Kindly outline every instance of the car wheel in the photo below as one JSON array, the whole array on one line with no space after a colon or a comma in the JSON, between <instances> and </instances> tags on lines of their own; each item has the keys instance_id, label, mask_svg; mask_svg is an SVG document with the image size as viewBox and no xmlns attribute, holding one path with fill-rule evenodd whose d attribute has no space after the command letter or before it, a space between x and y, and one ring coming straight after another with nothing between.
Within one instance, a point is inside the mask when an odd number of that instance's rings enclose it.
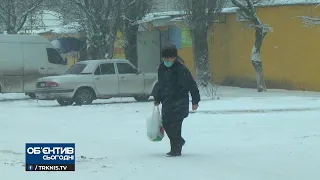
<instances>
[{"instance_id":1,"label":"car wheel","mask_svg":"<svg viewBox=\"0 0 320 180\"><path fill-rule=\"evenodd\" d=\"M58 101L57 102L62 106L69 106L73 104L75 102L71 99L67 98L60 98L56 100Z\"/></svg>"},{"instance_id":2,"label":"car wheel","mask_svg":"<svg viewBox=\"0 0 320 180\"><path fill-rule=\"evenodd\" d=\"M148 100L150 96L148 95L143 95L139 96L135 96L134 99L139 102L143 102Z\"/></svg>"},{"instance_id":3,"label":"car wheel","mask_svg":"<svg viewBox=\"0 0 320 180\"><path fill-rule=\"evenodd\" d=\"M95 96L93 90L89 88L81 88L79 89L78 89L74 97L74 100L77 105L87 105L92 103L95 98Z\"/></svg>"}]
</instances>

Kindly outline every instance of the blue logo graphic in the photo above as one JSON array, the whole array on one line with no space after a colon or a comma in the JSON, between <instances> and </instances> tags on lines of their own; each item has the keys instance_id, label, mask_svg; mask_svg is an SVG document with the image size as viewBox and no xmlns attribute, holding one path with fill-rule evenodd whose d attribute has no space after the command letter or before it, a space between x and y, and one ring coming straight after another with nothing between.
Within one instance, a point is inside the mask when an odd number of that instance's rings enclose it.
<instances>
[{"instance_id":1,"label":"blue logo graphic","mask_svg":"<svg viewBox=\"0 0 320 180\"><path fill-rule=\"evenodd\" d=\"M26 157L26 165L29 170L34 170L34 168L37 169L36 165L74 165L75 163L75 144L73 143L26 143L25 149Z\"/></svg>"}]
</instances>

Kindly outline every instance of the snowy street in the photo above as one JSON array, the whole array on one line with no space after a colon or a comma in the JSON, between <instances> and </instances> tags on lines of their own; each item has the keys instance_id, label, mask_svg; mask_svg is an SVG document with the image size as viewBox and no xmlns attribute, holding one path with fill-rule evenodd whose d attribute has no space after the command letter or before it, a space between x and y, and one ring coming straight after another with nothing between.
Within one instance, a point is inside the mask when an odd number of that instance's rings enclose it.
<instances>
[{"instance_id":1,"label":"snowy street","mask_svg":"<svg viewBox=\"0 0 320 180\"><path fill-rule=\"evenodd\" d=\"M271 90L265 93L259 93L252 89L245 89L225 87L219 87L220 100L210 100L205 98L200 102L198 111L190 114L183 124L183 136L186 140L182 157L166 157L165 153L169 152L169 142L166 136L161 142L150 142L146 135L145 119L152 113L153 102L138 103L132 98L101 100L95 101L93 105L81 106L60 107L56 101L39 101L28 99L22 94L0 94L0 180L55 180L59 179L66 180L166 180L215 180L318 180L320 176L319 172L320 158L320 93ZM25 144L29 142L43 142L76 143L76 172L25 172Z\"/></svg>"}]
</instances>

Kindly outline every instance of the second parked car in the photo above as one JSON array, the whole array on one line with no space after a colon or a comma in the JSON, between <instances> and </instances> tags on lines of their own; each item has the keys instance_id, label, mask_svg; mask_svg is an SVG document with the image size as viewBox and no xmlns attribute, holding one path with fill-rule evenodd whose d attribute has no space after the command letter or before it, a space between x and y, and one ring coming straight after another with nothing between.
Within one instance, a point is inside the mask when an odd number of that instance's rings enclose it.
<instances>
[{"instance_id":1,"label":"second parked car","mask_svg":"<svg viewBox=\"0 0 320 180\"><path fill-rule=\"evenodd\" d=\"M106 60L92 60L82 61L75 64L63 75L57 76L51 76L38 79L36 86L36 95L39 100L57 100L60 105L66 106L75 103L79 105L90 104L96 99L106 99L114 97L133 97L138 101L145 101L149 99L157 82L157 73L144 73L142 72L127 60L121 59L108 59Z\"/></svg>"}]
</instances>

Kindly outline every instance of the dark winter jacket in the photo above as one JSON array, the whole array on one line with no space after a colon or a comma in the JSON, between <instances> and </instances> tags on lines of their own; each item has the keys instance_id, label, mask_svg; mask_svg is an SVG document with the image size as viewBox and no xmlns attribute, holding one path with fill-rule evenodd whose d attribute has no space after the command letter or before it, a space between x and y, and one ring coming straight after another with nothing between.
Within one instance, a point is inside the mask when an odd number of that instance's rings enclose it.
<instances>
[{"instance_id":1,"label":"dark winter jacket","mask_svg":"<svg viewBox=\"0 0 320 180\"><path fill-rule=\"evenodd\" d=\"M191 93L192 99L192 105L198 104L200 100L200 96L198 88L196 83L187 67L179 61L175 61L171 67L167 68L163 63L159 65L158 74L158 88L155 94L155 101L162 104L162 117L163 121L168 121L181 120L185 118L189 115L189 92Z\"/></svg>"}]
</instances>

